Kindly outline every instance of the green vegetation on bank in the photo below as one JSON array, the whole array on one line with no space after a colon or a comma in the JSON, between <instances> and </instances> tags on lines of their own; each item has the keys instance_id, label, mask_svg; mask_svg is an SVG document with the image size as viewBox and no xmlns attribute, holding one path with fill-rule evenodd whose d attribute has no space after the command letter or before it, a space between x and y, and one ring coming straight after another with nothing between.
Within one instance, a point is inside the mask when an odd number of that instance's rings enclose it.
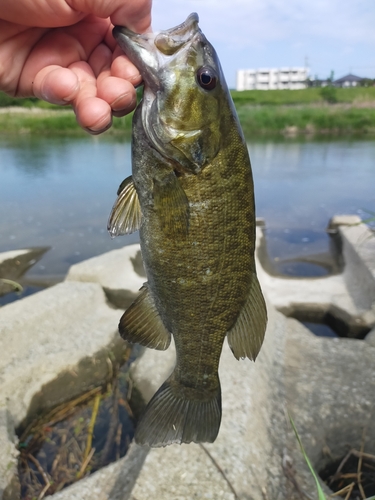
<instances>
[{"instance_id":1,"label":"green vegetation on bank","mask_svg":"<svg viewBox=\"0 0 375 500\"><path fill-rule=\"evenodd\" d=\"M243 106L238 109L238 114L246 137L282 134L289 136L295 136L301 134L310 136L321 135L348 136L352 135L375 136L375 108L344 108L335 106L309 107L274 106L250 107Z\"/></svg>"},{"instance_id":2,"label":"green vegetation on bank","mask_svg":"<svg viewBox=\"0 0 375 500\"><path fill-rule=\"evenodd\" d=\"M237 108L243 105L301 105L323 104L328 100L324 97L328 89L332 89L336 97L336 103L357 104L365 103L370 101L375 102L375 87L336 88L334 87L322 87L320 88L310 88L298 90L269 90L231 91L233 100Z\"/></svg>"},{"instance_id":3,"label":"green vegetation on bank","mask_svg":"<svg viewBox=\"0 0 375 500\"><path fill-rule=\"evenodd\" d=\"M344 89L329 87L297 90L245 91L241 92L231 91L246 137L285 135L289 136L304 135L310 136L317 135L364 136L375 137L375 87L364 87ZM0 93L0 130L4 133L22 133L80 135L87 134L77 125L73 111L40 101L34 98L24 99L16 99ZM121 118L114 118L113 125L107 134L131 134L131 115ZM17 104L17 112L6 108Z\"/></svg>"}]
</instances>

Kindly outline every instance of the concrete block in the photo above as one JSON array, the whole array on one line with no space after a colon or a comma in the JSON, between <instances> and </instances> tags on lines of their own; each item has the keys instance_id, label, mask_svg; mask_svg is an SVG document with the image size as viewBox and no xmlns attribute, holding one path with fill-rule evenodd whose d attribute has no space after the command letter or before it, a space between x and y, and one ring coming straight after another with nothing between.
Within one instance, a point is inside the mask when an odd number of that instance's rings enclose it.
<instances>
[{"instance_id":1,"label":"concrete block","mask_svg":"<svg viewBox=\"0 0 375 500\"><path fill-rule=\"evenodd\" d=\"M10 499L14 500L20 498L20 486L17 474L17 464L18 452L16 448L17 440L14 431L13 425L4 401L0 402L0 499L6 500Z\"/></svg>"},{"instance_id":2,"label":"concrete block","mask_svg":"<svg viewBox=\"0 0 375 500\"><path fill-rule=\"evenodd\" d=\"M331 222L329 227L340 234L345 265L343 273L316 278L298 278L271 275L261 264L265 259L259 252L265 252L264 235L261 228L257 228L257 251L256 256L258 277L261 284L272 304L280 311L289 316L298 314L313 313L318 318L330 313L337 321L346 324L354 336L362 329L371 328L375 323L375 237L365 224L357 224L360 219L356 216L336 216ZM348 225L354 223L358 225Z\"/></svg>"},{"instance_id":3,"label":"concrete block","mask_svg":"<svg viewBox=\"0 0 375 500\"><path fill-rule=\"evenodd\" d=\"M146 458L148 450L132 443L125 457L107 466L56 494L51 497L55 500L125 500L129 499L135 483Z\"/></svg>"},{"instance_id":4,"label":"concrete block","mask_svg":"<svg viewBox=\"0 0 375 500\"><path fill-rule=\"evenodd\" d=\"M37 248L14 250L0 253L0 296L1 296L14 291L14 287L11 283L4 282L1 278L18 282L21 277L39 260L48 249L49 248L44 247L42 248Z\"/></svg>"},{"instance_id":5,"label":"concrete block","mask_svg":"<svg viewBox=\"0 0 375 500\"><path fill-rule=\"evenodd\" d=\"M357 215L347 215L343 214L345 215L337 215L333 216L329 222L328 226L328 230L331 231L337 230L340 226L352 226L358 224L362 222L361 218Z\"/></svg>"},{"instance_id":6,"label":"concrete block","mask_svg":"<svg viewBox=\"0 0 375 500\"><path fill-rule=\"evenodd\" d=\"M3 493L0 498L7 499L19 498L16 493L16 468L15 463L16 445L15 429L21 424L26 425L29 418L43 410L70 399L91 387L103 383L108 375L109 369L107 361L109 351L119 352L126 344L120 340L117 332L118 311L108 306L102 289L98 284L90 283L65 282L16 302L0 308L0 421L0 489Z\"/></svg>"},{"instance_id":7,"label":"concrete block","mask_svg":"<svg viewBox=\"0 0 375 500\"><path fill-rule=\"evenodd\" d=\"M8 260L13 260L29 253L31 251L28 249L21 249L19 250L13 250L0 253L0 264Z\"/></svg>"},{"instance_id":8,"label":"concrete block","mask_svg":"<svg viewBox=\"0 0 375 500\"><path fill-rule=\"evenodd\" d=\"M366 429L365 448L369 454L375 451L375 421L373 416L375 385L374 352L365 342L352 339L330 339L315 336L295 320L288 318L286 328L287 335L285 346L285 369L284 376L286 391L286 405L293 418L306 452L317 472L335 459L343 458L351 448L360 449L363 436L363 429ZM292 458L296 479L303 491L312 491L313 486L311 475L307 469L293 434L289 434L287 445L288 453Z\"/></svg>"},{"instance_id":9,"label":"concrete block","mask_svg":"<svg viewBox=\"0 0 375 500\"><path fill-rule=\"evenodd\" d=\"M17 426L25 416L32 400L42 387L60 375L63 370L75 369L78 363L84 359L96 355L99 351L113 342L117 336L118 312L108 307L102 290L99 285L86 283L65 282L26 298L21 301L0 308L0 371L1 399L8 398L8 407ZM60 402L51 392L52 404Z\"/></svg>"},{"instance_id":10,"label":"concrete block","mask_svg":"<svg viewBox=\"0 0 375 500\"><path fill-rule=\"evenodd\" d=\"M365 338L365 340L369 346L375 347L375 328L369 332Z\"/></svg>"},{"instance_id":11,"label":"concrete block","mask_svg":"<svg viewBox=\"0 0 375 500\"><path fill-rule=\"evenodd\" d=\"M74 265L70 269L66 278L67 281L77 281L98 283L103 287L108 299L112 303L117 307L125 309L132 303L142 285L146 280L146 276L143 267L141 254L139 244L134 244L115 250L106 253Z\"/></svg>"},{"instance_id":12,"label":"concrete block","mask_svg":"<svg viewBox=\"0 0 375 500\"><path fill-rule=\"evenodd\" d=\"M364 223L351 226L340 226L339 231L342 241L342 251L345 263L343 277L349 294L358 309L364 311L375 308L375 235Z\"/></svg>"},{"instance_id":13,"label":"concrete block","mask_svg":"<svg viewBox=\"0 0 375 500\"><path fill-rule=\"evenodd\" d=\"M235 491L213 462L204 445L189 444L158 449L153 449L149 453L130 497L131 500L178 500L195 499L236 500Z\"/></svg>"}]
</instances>

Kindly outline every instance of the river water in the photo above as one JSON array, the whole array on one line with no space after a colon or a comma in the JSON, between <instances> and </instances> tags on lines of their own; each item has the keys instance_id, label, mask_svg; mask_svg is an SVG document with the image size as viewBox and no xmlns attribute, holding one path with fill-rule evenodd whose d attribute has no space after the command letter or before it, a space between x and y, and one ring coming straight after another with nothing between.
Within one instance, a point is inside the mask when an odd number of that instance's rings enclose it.
<instances>
[{"instance_id":1,"label":"river water","mask_svg":"<svg viewBox=\"0 0 375 500\"><path fill-rule=\"evenodd\" d=\"M62 280L70 265L101 253L138 241L138 233L112 240L106 232L107 219L116 196L117 187L131 172L130 143L108 137L66 138L46 138L22 135L0 138L0 252L28 247L51 247L27 273L30 282L39 280L52 282ZM254 175L257 215L266 221L268 248L271 257L274 261L327 251L329 243L325 230L329 220L335 214L359 214L362 218L371 217L366 210L375 212L375 141L341 140L325 142L317 141L248 142ZM25 294L38 290L38 285L26 288Z\"/></svg>"}]
</instances>

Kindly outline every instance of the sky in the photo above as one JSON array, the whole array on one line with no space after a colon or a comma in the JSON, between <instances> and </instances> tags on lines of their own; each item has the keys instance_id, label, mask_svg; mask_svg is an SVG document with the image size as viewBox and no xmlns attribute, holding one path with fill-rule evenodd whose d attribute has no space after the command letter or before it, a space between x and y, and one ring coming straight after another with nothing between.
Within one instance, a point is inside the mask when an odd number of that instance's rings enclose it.
<instances>
[{"instance_id":1,"label":"sky","mask_svg":"<svg viewBox=\"0 0 375 500\"><path fill-rule=\"evenodd\" d=\"M350 73L363 77L375 78L375 0L153 0L153 29L157 31L170 28L183 22L191 12L197 12L200 19L200 27L218 53L229 87L235 89L236 73L238 69L302 66L308 65L311 77L328 78L333 70L335 79Z\"/></svg>"}]
</instances>

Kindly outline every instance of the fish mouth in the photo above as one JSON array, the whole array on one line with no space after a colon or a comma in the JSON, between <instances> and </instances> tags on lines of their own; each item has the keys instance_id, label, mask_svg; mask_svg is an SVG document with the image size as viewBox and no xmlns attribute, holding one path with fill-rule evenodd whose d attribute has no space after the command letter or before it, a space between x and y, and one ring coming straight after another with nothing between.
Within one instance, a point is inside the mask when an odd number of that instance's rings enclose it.
<instances>
[{"instance_id":1,"label":"fish mouth","mask_svg":"<svg viewBox=\"0 0 375 500\"><path fill-rule=\"evenodd\" d=\"M166 56L172 56L184 47L200 31L198 26L199 18L197 13L191 13L184 22L173 28L155 33L138 34L125 27L119 26L115 26L112 32L114 37L119 45L126 54L130 60L139 70L145 82L153 89L156 87L160 77L158 73L165 62Z\"/></svg>"},{"instance_id":2,"label":"fish mouth","mask_svg":"<svg viewBox=\"0 0 375 500\"><path fill-rule=\"evenodd\" d=\"M198 27L199 17L197 13L191 13L184 22L177 26L157 33L152 33L138 34L125 27L119 26L115 26L112 32L115 39L124 50L128 49L130 44L135 44L145 48L150 48L151 43L154 42L157 48L166 55L171 55L177 51L183 45L198 31ZM129 44L124 38L125 37L130 40Z\"/></svg>"}]
</instances>

